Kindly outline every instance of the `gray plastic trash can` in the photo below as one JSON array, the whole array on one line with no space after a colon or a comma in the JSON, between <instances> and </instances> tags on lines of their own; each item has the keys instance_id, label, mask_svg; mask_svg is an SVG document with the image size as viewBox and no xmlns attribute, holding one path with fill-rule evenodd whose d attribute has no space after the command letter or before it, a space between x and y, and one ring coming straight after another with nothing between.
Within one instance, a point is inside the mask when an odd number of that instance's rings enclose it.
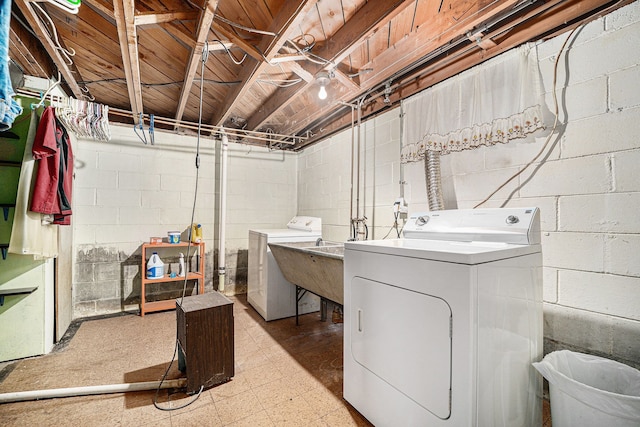
<instances>
[{"instance_id":1,"label":"gray plastic trash can","mask_svg":"<svg viewBox=\"0 0 640 427\"><path fill-rule=\"evenodd\" d=\"M562 350L547 354L541 362L532 364L549 382L551 412L553 427L571 427L575 426L586 427L640 427L640 371L624 364L607 359L591 355Z\"/></svg>"}]
</instances>

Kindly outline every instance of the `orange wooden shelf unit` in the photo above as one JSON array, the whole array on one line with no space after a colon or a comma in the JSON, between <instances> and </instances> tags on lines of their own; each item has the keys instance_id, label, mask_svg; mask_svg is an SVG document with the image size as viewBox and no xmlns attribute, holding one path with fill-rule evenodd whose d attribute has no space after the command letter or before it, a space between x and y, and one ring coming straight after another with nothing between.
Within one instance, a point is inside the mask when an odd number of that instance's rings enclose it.
<instances>
[{"instance_id":1,"label":"orange wooden shelf unit","mask_svg":"<svg viewBox=\"0 0 640 427\"><path fill-rule=\"evenodd\" d=\"M147 313L151 312L167 310L176 308L176 303L174 299L146 302L146 290L147 286L159 283L174 282L183 282L186 277L178 277L172 278L167 275L163 278L153 279L146 278L146 264L149 258L147 252L158 252L158 249L185 248L190 244L186 242L175 243L173 244L164 242L155 244L145 243L142 246L141 288L140 303L140 315L143 316ZM196 265L196 272L187 271L187 280L198 280L197 294L204 294L204 266L205 242L199 243L191 243L191 247L199 250L197 255L199 260ZM187 270L189 270L189 261L185 260Z\"/></svg>"}]
</instances>

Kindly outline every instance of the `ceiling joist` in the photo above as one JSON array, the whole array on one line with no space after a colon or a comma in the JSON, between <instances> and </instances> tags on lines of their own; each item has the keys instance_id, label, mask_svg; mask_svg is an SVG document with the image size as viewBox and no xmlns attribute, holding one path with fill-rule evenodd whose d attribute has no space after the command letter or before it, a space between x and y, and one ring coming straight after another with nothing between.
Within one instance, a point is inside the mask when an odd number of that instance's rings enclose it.
<instances>
[{"instance_id":1,"label":"ceiling joist","mask_svg":"<svg viewBox=\"0 0 640 427\"><path fill-rule=\"evenodd\" d=\"M176 115L175 120L179 123L183 116L187 101L192 87L193 81L197 73L198 65L202 59L204 46L211 27L216 9L218 4L218 0L206 0L203 9L200 14L195 44L192 48L189 60L185 69L185 73L182 88L176 109Z\"/></svg>"},{"instance_id":2,"label":"ceiling joist","mask_svg":"<svg viewBox=\"0 0 640 427\"><path fill-rule=\"evenodd\" d=\"M317 0L291 0L285 2L281 10L273 20L269 28L270 32L278 34L271 40L264 38L260 44L259 50L265 58L259 60L253 67L248 66L244 66L239 77L242 83L233 89L218 112L214 116L210 121L214 124L223 125L226 120L232 113L233 109L236 104L246 93L257 80L261 74L266 68L271 66L269 62L271 58L275 57L281 47L285 44L289 37L290 32L293 27L302 21Z\"/></svg>"},{"instance_id":3,"label":"ceiling joist","mask_svg":"<svg viewBox=\"0 0 640 427\"><path fill-rule=\"evenodd\" d=\"M135 23L135 5L134 0L114 0L114 17L116 21L118 35L120 42L124 71L126 78L130 104L134 122L138 123L140 114L144 112L141 83L139 57L138 52L137 33Z\"/></svg>"}]
</instances>

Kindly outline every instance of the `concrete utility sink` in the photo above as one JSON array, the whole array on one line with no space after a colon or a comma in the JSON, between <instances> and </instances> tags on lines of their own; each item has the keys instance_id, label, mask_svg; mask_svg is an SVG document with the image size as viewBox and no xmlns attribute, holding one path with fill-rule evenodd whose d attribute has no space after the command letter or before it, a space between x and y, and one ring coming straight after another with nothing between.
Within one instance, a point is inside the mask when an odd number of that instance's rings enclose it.
<instances>
[{"instance_id":1,"label":"concrete utility sink","mask_svg":"<svg viewBox=\"0 0 640 427\"><path fill-rule=\"evenodd\" d=\"M344 300L343 291L343 268L344 246L340 243L321 241L319 247L312 242L306 242L306 246L299 243L268 243L273 255L284 277L290 282L323 298L342 305Z\"/></svg>"}]
</instances>

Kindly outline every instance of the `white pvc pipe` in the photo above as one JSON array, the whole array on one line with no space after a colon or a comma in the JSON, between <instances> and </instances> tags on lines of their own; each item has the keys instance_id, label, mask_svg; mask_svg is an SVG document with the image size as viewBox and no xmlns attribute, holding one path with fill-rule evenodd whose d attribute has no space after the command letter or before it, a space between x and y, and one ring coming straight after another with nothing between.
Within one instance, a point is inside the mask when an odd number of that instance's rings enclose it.
<instances>
[{"instance_id":1,"label":"white pvc pipe","mask_svg":"<svg viewBox=\"0 0 640 427\"><path fill-rule=\"evenodd\" d=\"M153 390L171 388L183 388L186 384L186 378L170 380L147 382L117 384L79 387L64 388L6 393L0 394L0 403L6 403L35 400L52 398L117 393Z\"/></svg>"},{"instance_id":2,"label":"white pvc pipe","mask_svg":"<svg viewBox=\"0 0 640 427\"><path fill-rule=\"evenodd\" d=\"M222 293L224 292L225 282L225 273L226 269L225 264L225 243L226 213L227 177L228 147L228 136L223 132L221 143L221 167L220 180L219 231L218 270L219 280L218 291Z\"/></svg>"}]
</instances>

